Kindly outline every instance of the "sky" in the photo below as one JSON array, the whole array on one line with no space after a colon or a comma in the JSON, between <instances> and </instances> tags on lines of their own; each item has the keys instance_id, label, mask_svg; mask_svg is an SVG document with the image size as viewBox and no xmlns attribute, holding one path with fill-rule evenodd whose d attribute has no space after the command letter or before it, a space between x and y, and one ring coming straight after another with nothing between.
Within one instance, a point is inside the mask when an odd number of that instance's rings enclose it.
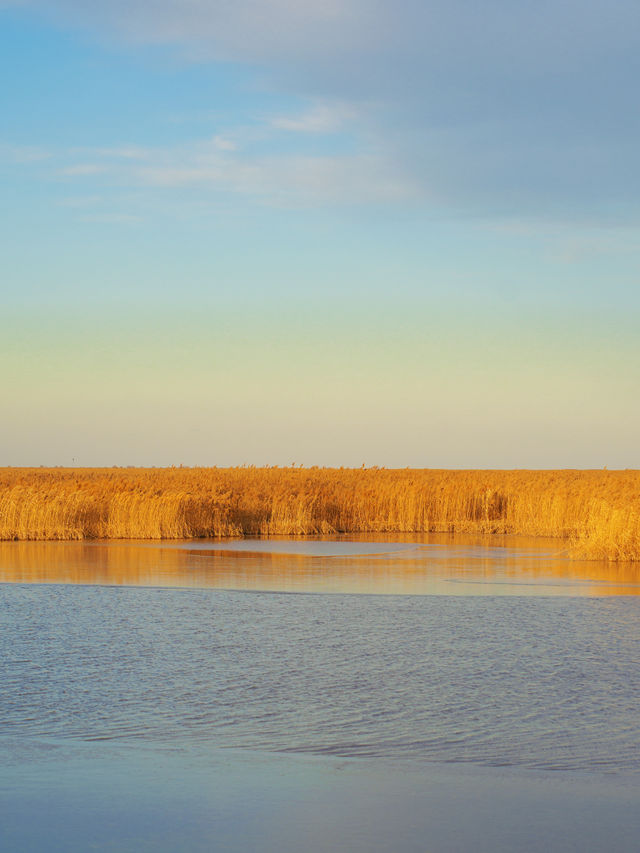
<instances>
[{"instance_id":1,"label":"sky","mask_svg":"<svg viewBox=\"0 0 640 853\"><path fill-rule=\"evenodd\" d=\"M310 465L463 468L640 468L640 110L640 5L624 0L419 0L125 0L94 4L73 0L0 0L0 380L4 402L0 428L0 465Z\"/></svg>"}]
</instances>

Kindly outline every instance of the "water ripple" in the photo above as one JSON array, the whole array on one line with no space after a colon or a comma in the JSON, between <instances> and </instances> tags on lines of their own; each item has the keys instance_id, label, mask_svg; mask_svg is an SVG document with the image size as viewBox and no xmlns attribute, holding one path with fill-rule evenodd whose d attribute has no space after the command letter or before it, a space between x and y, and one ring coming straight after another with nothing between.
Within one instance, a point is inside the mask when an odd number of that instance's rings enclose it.
<instances>
[{"instance_id":1,"label":"water ripple","mask_svg":"<svg viewBox=\"0 0 640 853\"><path fill-rule=\"evenodd\" d=\"M0 655L3 688L0 697L0 736L185 743L206 741L217 746L352 757L371 756L552 769L639 769L640 638L637 599L398 597L242 594L212 590L133 589L7 585L0 587Z\"/></svg>"}]
</instances>

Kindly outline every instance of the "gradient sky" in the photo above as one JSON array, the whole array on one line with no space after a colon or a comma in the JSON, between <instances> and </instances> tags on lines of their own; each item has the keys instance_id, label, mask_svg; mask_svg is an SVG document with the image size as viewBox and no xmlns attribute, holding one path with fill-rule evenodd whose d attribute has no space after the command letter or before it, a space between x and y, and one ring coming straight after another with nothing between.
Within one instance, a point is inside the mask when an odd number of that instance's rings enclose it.
<instances>
[{"instance_id":1,"label":"gradient sky","mask_svg":"<svg viewBox=\"0 0 640 853\"><path fill-rule=\"evenodd\" d=\"M81 0L0 0L1 381L0 465L304 464L439 467L640 467L640 110L640 5L626 1L391 0L117 0L93 5Z\"/></svg>"}]
</instances>

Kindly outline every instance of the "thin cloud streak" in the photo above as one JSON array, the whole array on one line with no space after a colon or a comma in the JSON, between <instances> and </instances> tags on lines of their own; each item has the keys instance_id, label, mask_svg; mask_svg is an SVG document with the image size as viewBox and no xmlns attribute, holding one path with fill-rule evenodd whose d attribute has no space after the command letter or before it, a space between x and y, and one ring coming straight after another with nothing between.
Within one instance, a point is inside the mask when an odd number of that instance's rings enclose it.
<instances>
[{"instance_id":1,"label":"thin cloud streak","mask_svg":"<svg viewBox=\"0 0 640 853\"><path fill-rule=\"evenodd\" d=\"M344 104L335 104L319 103L308 110L296 116L279 116L272 119L271 124L274 129L295 132L315 134L330 134L339 131L346 122L356 117L356 110L351 106Z\"/></svg>"},{"instance_id":2,"label":"thin cloud streak","mask_svg":"<svg viewBox=\"0 0 640 853\"><path fill-rule=\"evenodd\" d=\"M314 105L307 111L290 116L264 117L250 128L232 128L208 138L172 146L143 146L128 144L110 147L74 148L51 155L55 166L53 174L59 179L90 182L87 194L95 195L103 185L122 191L159 188L177 192L182 189L196 190L204 195L235 194L259 201L263 204L296 208L314 206L416 203L424 191L395 163L367 141L340 134L338 122L352 113L346 104L336 106ZM329 133L357 150L348 153L322 150L318 152L280 151L265 153L279 140L293 133L324 136Z\"/></svg>"},{"instance_id":3,"label":"thin cloud streak","mask_svg":"<svg viewBox=\"0 0 640 853\"><path fill-rule=\"evenodd\" d=\"M174 151L157 151L147 157L144 163L128 164L79 164L59 169L59 174L71 178L103 175L111 184L126 188L143 186L168 189L195 188L201 191L231 193L257 198L268 204L297 207L310 205L406 202L416 198L415 188L401 174L395 174L381 158L374 156L308 156L234 157L228 152L212 151L206 156L195 146Z\"/></svg>"}]
</instances>

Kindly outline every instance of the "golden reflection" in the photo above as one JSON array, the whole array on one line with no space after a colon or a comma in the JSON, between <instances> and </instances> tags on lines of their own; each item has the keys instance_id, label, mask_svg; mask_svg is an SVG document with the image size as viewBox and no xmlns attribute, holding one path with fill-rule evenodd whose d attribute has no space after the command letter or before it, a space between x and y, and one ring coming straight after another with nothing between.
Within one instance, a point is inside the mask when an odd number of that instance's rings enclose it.
<instances>
[{"instance_id":1,"label":"golden reflection","mask_svg":"<svg viewBox=\"0 0 640 853\"><path fill-rule=\"evenodd\" d=\"M540 539L506 538L498 544L495 538L453 536L377 537L364 549L369 553L350 553L346 540L319 539L315 542L325 543L322 555L294 552L310 546L301 542L239 541L186 542L159 545L142 542L0 542L0 582L210 588L288 592L332 592L374 594L545 595L599 596L640 594L640 565L572 560L541 545ZM385 552L384 544L403 542L404 550ZM349 541L364 543L367 537L360 536ZM281 551L260 550L277 546Z\"/></svg>"}]
</instances>

